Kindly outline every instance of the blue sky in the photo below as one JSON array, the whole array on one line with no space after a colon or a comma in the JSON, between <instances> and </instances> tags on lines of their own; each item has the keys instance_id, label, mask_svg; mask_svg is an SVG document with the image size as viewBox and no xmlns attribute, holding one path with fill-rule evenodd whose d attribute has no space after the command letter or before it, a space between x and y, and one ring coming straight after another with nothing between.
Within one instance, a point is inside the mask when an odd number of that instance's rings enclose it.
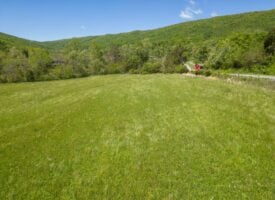
<instances>
[{"instance_id":1,"label":"blue sky","mask_svg":"<svg viewBox=\"0 0 275 200\"><path fill-rule=\"evenodd\" d=\"M275 9L275 0L0 0L0 32L2 32L29 39L40 41L54 40L59 39L92 35L100 35L108 33L114 33L125 32L135 30L143 30L156 28L187 21L216 16L252 11Z\"/></svg>"}]
</instances>

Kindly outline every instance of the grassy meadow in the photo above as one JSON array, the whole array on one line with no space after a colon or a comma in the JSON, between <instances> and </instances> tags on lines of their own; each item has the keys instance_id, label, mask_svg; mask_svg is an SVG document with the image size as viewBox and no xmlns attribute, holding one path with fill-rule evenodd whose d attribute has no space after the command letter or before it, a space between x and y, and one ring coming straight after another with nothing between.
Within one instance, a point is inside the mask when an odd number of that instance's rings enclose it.
<instances>
[{"instance_id":1,"label":"grassy meadow","mask_svg":"<svg viewBox=\"0 0 275 200\"><path fill-rule=\"evenodd\" d=\"M271 199L274 191L274 164L275 92L271 90L243 83L229 83L224 80L185 77L181 75L110 75L71 80L32 83L0 84L0 199Z\"/></svg>"}]
</instances>

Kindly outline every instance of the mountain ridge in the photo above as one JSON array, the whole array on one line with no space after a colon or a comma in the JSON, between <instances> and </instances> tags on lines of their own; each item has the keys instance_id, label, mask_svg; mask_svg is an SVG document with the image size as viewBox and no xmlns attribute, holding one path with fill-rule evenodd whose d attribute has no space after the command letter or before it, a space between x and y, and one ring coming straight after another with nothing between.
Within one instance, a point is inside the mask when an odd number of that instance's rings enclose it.
<instances>
[{"instance_id":1,"label":"mountain ridge","mask_svg":"<svg viewBox=\"0 0 275 200\"><path fill-rule=\"evenodd\" d=\"M221 16L193 21L185 22L155 29L142 31L133 31L124 33L114 34L109 34L98 36L91 36L76 38L44 42L42 43L49 46L53 45L59 45L63 46L67 42L73 39L78 40L82 43L87 42L93 42L101 44L104 46L108 45L111 43L117 44L119 45L133 42L146 38L154 41L159 40L167 40L167 38L172 39L182 37L186 37L186 40L196 40L203 41L210 38L211 39L219 34L222 37L227 36L231 33L236 31L239 32L247 31L251 31L255 32L255 24L258 24L258 31L269 31L269 27L275 27L275 9L265 11L259 11L243 13L238 14ZM162 36L167 34L166 39ZM198 28L201 32L201 34L198 33ZM245 24L241 24L244 20ZM200 35L200 38L195 36ZM224 26L228 29L226 31ZM233 29L229 30L231 27Z\"/></svg>"}]
</instances>

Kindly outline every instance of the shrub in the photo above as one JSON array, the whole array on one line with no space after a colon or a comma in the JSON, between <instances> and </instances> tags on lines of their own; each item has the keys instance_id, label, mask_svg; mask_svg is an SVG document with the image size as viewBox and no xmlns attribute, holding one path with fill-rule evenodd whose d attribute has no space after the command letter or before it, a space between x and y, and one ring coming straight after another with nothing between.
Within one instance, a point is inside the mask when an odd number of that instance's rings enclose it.
<instances>
[{"instance_id":1,"label":"shrub","mask_svg":"<svg viewBox=\"0 0 275 200\"><path fill-rule=\"evenodd\" d=\"M232 67L236 69L239 69L243 67L243 66L241 62L242 61L236 60L235 59L232 63ZM229 63L229 66L226 68L231 68Z\"/></svg>"},{"instance_id":2,"label":"shrub","mask_svg":"<svg viewBox=\"0 0 275 200\"><path fill-rule=\"evenodd\" d=\"M139 74L141 72L137 69L132 69L128 71L130 72L128 73L133 74Z\"/></svg>"},{"instance_id":3,"label":"shrub","mask_svg":"<svg viewBox=\"0 0 275 200\"><path fill-rule=\"evenodd\" d=\"M271 30L265 39L264 44L264 48L266 52L267 53L273 55L275 54L275 28L272 30Z\"/></svg>"},{"instance_id":4,"label":"shrub","mask_svg":"<svg viewBox=\"0 0 275 200\"><path fill-rule=\"evenodd\" d=\"M204 75L208 77L212 75L212 72L209 70L205 70L204 73Z\"/></svg>"},{"instance_id":5,"label":"shrub","mask_svg":"<svg viewBox=\"0 0 275 200\"><path fill-rule=\"evenodd\" d=\"M175 72L178 73L188 73L189 72L187 68L183 65L177 65L175 68Z\"/></svg>"},{"instance_id":6,"label":"shrub","mask_svg":"<svg viewBox=\"0 0 275 200\"><path fill-rule=\"evenodd\" d=\"M243 66L246 67L252 67L254 65L260 64L264 64L265 60L265 56L263 51L259 49L252 49L248 51L242 56L242 61L241 61Z\"/></svg>"},{"instance_id":7,"label":"shrub","mask_svg":"<svg viewBox=\"0 0 275 200\"><path fill-rule=\"evenodd\" d=\"M146 62L142 68L143 73L144 72L151 73L159 73L161 68L161 63L157 61L149 61L151 62Z\"/></svg>"},{"instance_id":8,"label":"shrub","mask_svg":"<svg viewBox=\"0 0 275 200\"><path fill-rule=\"evenodd\" d=\"M212 72L210 70L203 69L203 70L191 72L196 75L207 76L208 77L212 75Z\"/></svg>"},{"instance_id":9,"label":"shrub","mask_svg":"<svg viewBox=\"0 0 275 200\"><path fill-rule=\"evenodd\" d=\"M53 68L54 69L49 70L49 73L45 75L44 74L41 78L41 80L54 80L63 79L67 79L75 77L72 66L68 65L59 65Z\"/></svg>"},{"instance_id":10,"label":"shrub","mask_svg":"<svg viewBox=\"0 0 275 200\"><path fill-rule=\"evenodd\" d=\"M107 73L110 74L116 74L123 73L124 71L123 65L120 63L111 63L113 64L109 64L107 67Z\"/></svg>"},{"instance_id":11,"label":"shrub","mask_svg":"<svg viewBox=\"0 0 275 200\"><path fill-rule=\"evenodd\" d=\"M107 70L105 68L105 64L102 60L98 59L94 59L91 63L88 69L88 73L91 74L97 75L98 74L102 74L106 73Z\"/></svg>"},{"instance_id":12,"label":"shrub","mask_svg":"<svg viewBox=\"0 0 275 200\"><path fill-rule=\"evenodd\" d=\"M128 57L124 64L124 68L127 73L127 71L131 72L129 71L134 70L139 68L143 65L143 61L142 60L139 56L135 55Z\"/></svg>"}]
</instances>

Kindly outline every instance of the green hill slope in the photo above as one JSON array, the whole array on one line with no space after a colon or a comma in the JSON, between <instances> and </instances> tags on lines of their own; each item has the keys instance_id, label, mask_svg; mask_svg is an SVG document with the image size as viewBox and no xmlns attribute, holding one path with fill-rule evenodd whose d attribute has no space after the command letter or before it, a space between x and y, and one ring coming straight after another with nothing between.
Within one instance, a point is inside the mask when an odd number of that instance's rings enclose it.
<instances>
[{"instance_id":1,"label":"green hill slope","mask_svg":"<svg viewBox=\"0 0 275 200\"><path fill-rule=\"evenodd\" d=\"M275 27L275 10L268 11L256 12L240 14L228 16L224 16L190 22L174 25L167 27L154 30L144 31L136 31L128 33L92 37L88 37L78 38L79 42L84 45L88 45L89 43L94 42L106 46L106 45L115 44L121 45L124 44L135 43L146 38L150 39L152 42L159 41L171 41L184 40L197 43L207 40L214 40L225 37L233 33L239 32L244 33L267 32L273 27ZM59 41L48 42L42 43L47 47L54 49L55 48L61 48L65 46L71 40L61 40Z\"/></svg>"},{"instance_id":2,"label":"green hill slope","mask_svg":"<svg viewBox=\"0 0 275 200\"><path fill-rule=\"evenodd\" d=\"M5 42L8 47L16 46L27 47L43 47L42 43L35 41L28 40L26 39L20 38L3 33L0 32L0 41Z\"/></svg>"}]
</instances>

